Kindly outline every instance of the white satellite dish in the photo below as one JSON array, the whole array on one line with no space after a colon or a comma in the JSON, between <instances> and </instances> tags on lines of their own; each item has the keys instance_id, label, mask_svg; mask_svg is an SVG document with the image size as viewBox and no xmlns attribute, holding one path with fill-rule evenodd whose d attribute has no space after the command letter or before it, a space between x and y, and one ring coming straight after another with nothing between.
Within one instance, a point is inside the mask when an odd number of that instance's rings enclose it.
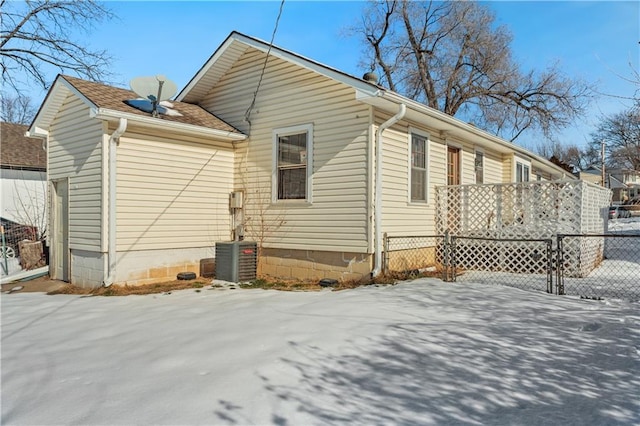
<instances>
[{"instance_id":1,"label":"white satellite dish","mask_svg":"<svg viewBox=\"0 0 640 426\"><path fill-rule=\"evenodd\" d=\"M176 84L162 75L156 75L158 76L142 77L136 77L130 81L130 87L140 97L151 102L153 117L157 116L157 106L159 102L168 100L176 94L177 90Z\"/></svg>"},{"instance_id":2,"label":"white satellite dish","mask_svg":"<svg viewBox=\"0 0 640 426\"><path fill-rule=\"evenodd\" d=\"M158 75L157 76L143 77L136 77L130 81L130 87L134 92L143 98L158 102L170 99L177 91L177 85L165 77L166 76Z\"/></svg>"}]
</instances>

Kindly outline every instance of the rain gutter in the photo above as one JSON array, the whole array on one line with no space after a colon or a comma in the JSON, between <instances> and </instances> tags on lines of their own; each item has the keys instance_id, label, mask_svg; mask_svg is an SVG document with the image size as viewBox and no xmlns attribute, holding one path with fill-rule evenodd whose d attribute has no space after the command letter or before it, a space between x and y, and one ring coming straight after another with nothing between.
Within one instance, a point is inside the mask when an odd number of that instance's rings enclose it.
<instances>
[{"instance_id":1,"label":"rain gutter","mask_svg":"<svg viewBox=\"0 0 640 426\"><path fill-rule=\"evenodd\" d=\"M166 120L118 111L100 108L92 108L90 112L90 117L107 120L125 119L132 123L160 129L164 128L175 131L200 136L205 136L214 137L229 141L239 141L246 140L247 136L241 133L215 129L179 122Z\"/></svg>"}]
</instances>

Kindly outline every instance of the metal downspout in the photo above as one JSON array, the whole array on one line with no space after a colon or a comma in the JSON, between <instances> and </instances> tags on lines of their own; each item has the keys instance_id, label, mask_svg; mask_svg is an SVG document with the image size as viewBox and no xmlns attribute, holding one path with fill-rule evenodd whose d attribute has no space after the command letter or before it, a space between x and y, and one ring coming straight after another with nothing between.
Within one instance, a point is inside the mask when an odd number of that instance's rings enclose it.
<instances>
[{"instance_id":1,"label":"metal downspout","mask_svg":"<svg viewBox=\"0 0 640 426\"><path fill-rule=\"evenodd\" d=\"M401 102L398 113L380 125L377 130L375 139L376 149L376 157L375 200L374 211L375 219L374 224L375 232L375 247L374 268L371 274L373 278L380 274L382 267L382 250L383 248L381 222L382 208L382 166L383 162L382 155L382 132L402 119L406 113L406 105Z\"/></svg>"},{"instance_id":2,"label":"metal downspout","mask_svg":"<svg viewBox=\"0 0 640 426\"><path fill-rule=\"evenodd\" d=\"M116 168L117 164L116 159L116 149L121 135L126 131L127 125L127 119L120 118L118 127L110 137L109 139L108 190L109 197L108 206L108 274L103 282L103 286L108 287L114 282L116 269L116 195L117 179Z\"/></svg>"}]
</instances>

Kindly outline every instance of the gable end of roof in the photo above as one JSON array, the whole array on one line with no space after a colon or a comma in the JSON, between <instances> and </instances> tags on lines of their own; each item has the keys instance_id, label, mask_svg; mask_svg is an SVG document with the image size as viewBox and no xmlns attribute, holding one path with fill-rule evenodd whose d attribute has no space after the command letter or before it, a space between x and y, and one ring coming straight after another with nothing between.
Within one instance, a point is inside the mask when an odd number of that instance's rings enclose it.
<instances>
[{"instance_id":1,"label":"gable end of roof","mask_svg":"<svg viewBox=\"0 0 640 426\"><path fill-rule=\"evenodd\" d=\"M225 40L178 95L176 99L181 101L197 103L210 91L224 74L248 48L253 48L324 76L351 86L355 89L366 93L374 97L382 88L377 85L300 55L294 52L281 48L259 39L234 31Z\"/></svg>"}]
</instances>

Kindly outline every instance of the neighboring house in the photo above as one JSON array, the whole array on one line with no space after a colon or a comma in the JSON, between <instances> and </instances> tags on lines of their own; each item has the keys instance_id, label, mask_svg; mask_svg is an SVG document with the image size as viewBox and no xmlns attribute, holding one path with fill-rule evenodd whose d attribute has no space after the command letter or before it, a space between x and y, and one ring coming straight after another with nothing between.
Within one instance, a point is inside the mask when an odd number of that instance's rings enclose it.
<instances>
[{"instance_id":1,"label":"neighboring house","mask_svg":"<svg viewBox=\"0 0 640 426\"><path fill-rule=\"evenodd\" d=\"M44 233L46 229L46 154L45 147L41 139L24 136L29 126L12 123L0 122L0 169L1 217L12 222L38 228L38 233ZM34 240L40 235L33 235Z\"/></svg>"},{"instance_id":2,"label":"neighboring house","mask_svg":"<svg viewBox=\"0 0 640 426\"><path fill-rule=\"evenodd\" d=\"M615 203L621 203L627 200L640 196L640 172L632 170L615 168L608 169L606 167L604 176L605 182L605 187L611 189L612 193L612 201ZM602 168L595 166L590 167L577 173L578 178L598 185L603 187L603 177Z\"/></svg>"},{"instance_id":3,"label":"neighboring house","mask_svg":"<svg viewBox=\"0 0 640 426\"><path fill-rule=\"evenodd\" d=\"M614 201L624 202L624 201L640 197L640 171L626 169L612 168L607 170L606 169L608 178L612 180L616 180L624 185L624 189L620 191L614 191ZM607 186L614 190L613 186Z\"/></svg>"},{"instance_id":4,"label":"neighboring house","mask_svg":"<svg viewBox=\"0 0 640 426\"><path fill-rule=\"evenodd\" d=\"M599 186L603 186L602 169L595 166L591 166L574 174L578 177L578 179L586 181L595 184Z\"/></svg>"},{"instance_id":5,"label":"neighboring house","mask_svg":"<svg viewBox=\"0 0 640 426\"><path fill-rule=\"evenodd\" d=\"M57 78L30 129L30 134L47 139L49 148L49 178L52 190L52 276L88 287L112 282L133 284L174 278L178 271L198 271L199 260L214 257L214 245L244 231L245 239L261 242L261 273L288 278L357 278L379 271L382 233L397 235L435 234L435 186L444 185L574 179L572 175L548 161L484 131L363 79L357 78L256 39L235 32L230 35L176 98L174 109L183 115L153 117L124 103L136 96L130 91L63 76ZM243 193L241 212L229 208L230 193Z\"/></svg>"}]
</instances>

